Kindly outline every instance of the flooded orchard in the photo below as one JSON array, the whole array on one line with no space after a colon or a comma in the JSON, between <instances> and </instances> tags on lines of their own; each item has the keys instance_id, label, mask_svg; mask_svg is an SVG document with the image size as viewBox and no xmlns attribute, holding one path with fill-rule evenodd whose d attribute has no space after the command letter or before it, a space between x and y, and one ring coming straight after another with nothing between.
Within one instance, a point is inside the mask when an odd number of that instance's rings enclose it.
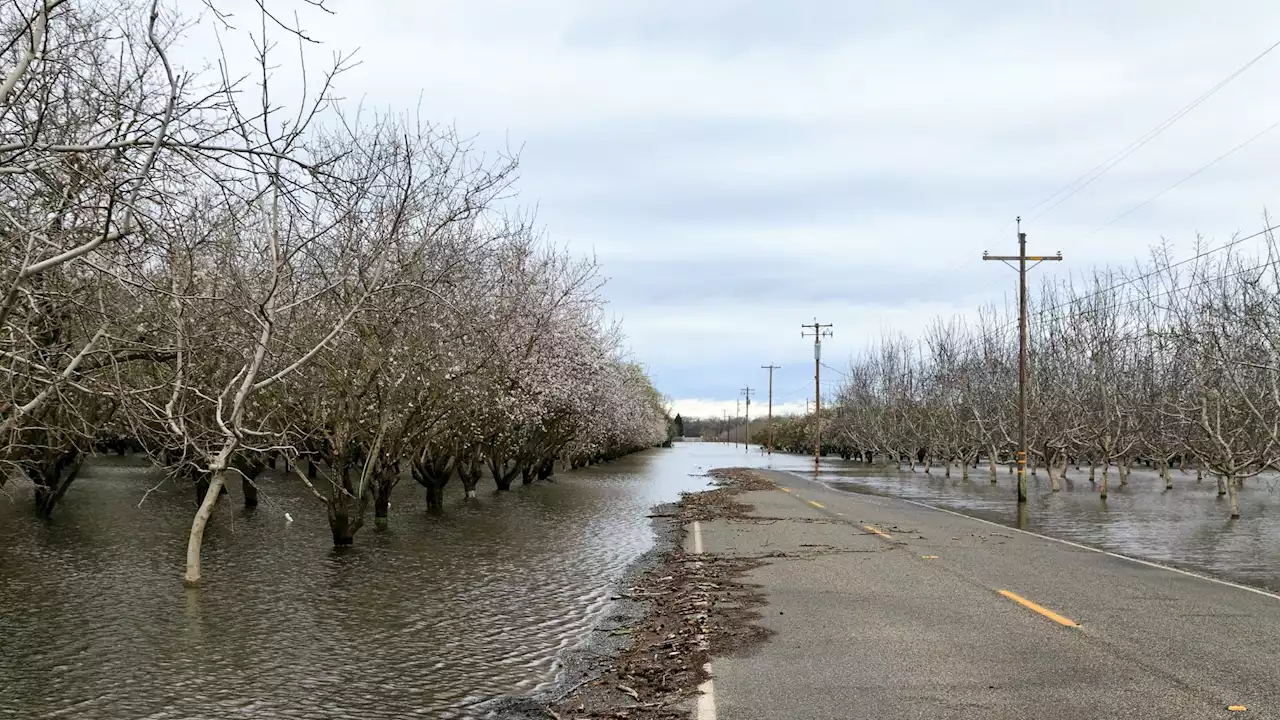
<instances>
[{"instance_id":1,"label":"flooded orchard","mask_svg":"<svg viewBox=\"0 0 1280 720\"><path fill-rule=\"evenodd\" d=\"M153 718L231 717L240 713L298 718L466 717L465 707L498 694L526 692L554 679L556 654L581 639L607 606L612 584L653 542L649 508L706 486L705 470L760 457L724 446L698 444L651 450L503 494L483 485L478 499L464 503L459 486L448 486L444 513L428 515L417 483L401 482L393 496L389 529L365 531L354 547L334 552L325 516L298 480L274 476L262 480L261 507L246 512L233 494L217 511L205 539L205 587L187 592L178 581L194 503L191 487L166 484L137 504L158 479L132 458L104 458L88 469L49 522L32 514L28 488L10 487L0 506L0 717Z\"/></svg>"},{"instance_id":2,"label":"flooded orchard","mask_svg":"<svg viewBox=\"0 0 1280 720\"><path fill-rule=\"evenodd\" d=\"M1001 467L996 485L991 485L985 465L965 479L957 468L949 478L937 467L930 473L901 471L824 458L818 478L835 489L909 499L1050 536L1280 592L1280 478L1270 475L1248 479L1239 491L1241 518L1231 520L1226 498L1218 495L1216 482L1207 474L1198 482L1195 471L1172 470L1173 490L1166 490L1157 471L1134 468L1127 483L1122 485L1113 477L1107 500L1099 499L1098 486L1088 481L1088 468L1078 471L1071 469L1059 492L1052 492L1045 472L1028 476L1029 500L1019 512L1010 475Z\"/></svg>"},{"instance_id":3,"label":"flooded orchard","mask_svg":"<svg viewBox=\"0 0 1280 720\"><path fill-rule=\"evenodd\" d=\"M0 498L0 717L157 718L227 717L242 714L284 718L469 717L468 706L497 695L528 692L555 679L557 653L581 640L606 611L614 582L654 542L648 513L653 506L706 486L706 470L731 465L764 466L812 474L812 459L784 454L768 458L732 445L694 443L639 454L505 493L483 492L469 503L451 486L443 514L426 514L416 483L401 483L393 497L389 529L362 534L355 547L333 551L328 524L298 481L273 476L263 481L262 506L247 512L233 498L221 504L206 538L206 586L186 591L178 581L193 502L191 487L165 484L137 505L157 478L132 458L104 458L91 467L49 522L32 514L26 488L9 487L10 498ZM1166 494L1156 480L1136 471L1128 486L1114 489L1105 506L1082 478L1055 494L1037 477L1022 525L1033 530L1277 589L1280 500L1264 480L1249 482L1243 492L1244 518L1228 521L1210 483L1175 475L1176 489ZM825 458L818 478L838 488L907 497L1015 525L1019 524L1007 475L993 488L979 472L969 478L890 472Z\"/></svg>"}]
</instances>

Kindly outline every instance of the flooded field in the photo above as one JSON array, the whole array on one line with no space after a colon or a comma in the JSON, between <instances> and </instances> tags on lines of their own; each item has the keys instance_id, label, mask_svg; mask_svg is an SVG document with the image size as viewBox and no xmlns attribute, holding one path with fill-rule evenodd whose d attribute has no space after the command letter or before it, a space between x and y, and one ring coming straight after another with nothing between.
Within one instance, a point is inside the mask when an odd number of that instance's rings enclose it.
<instances>
[{"instance_id":1,"label":"flooded field","mask_svg":"<svg viewBox=\"0 0 1280 720\"><path fill-rule=\"evenodd\" d=\"M1100 500L1096 486L1088 481L1088 469L1072 470L1061 491L1052 493L1045 472L1028 477L1029 501L1019 516L1011 476L1001 467L996 485L991 485L986 468L971 471L969 480L962 479L957 468L949 479L936 467L931 474L889 471L852 462L824 459L817 478L834 488L915 500L1039 533L1273 590L1280 591L1280 478L1265 476L1248 480L1240 495L1242 518L1230 521L1226 499L1217 497L1215 481L1209 476L1197 483L1195 472L1173 471L1174 490L1166 491L1156 471L1134 469L1128 485L1121 486L1113 468L1107 501ZM812 460L806 467L812 477Z\"/></svg>"},{"instance_id":2,"label":"flooded field","mask_svg":"<svg viewBox=\"0 0 1280 720\"><path fill-rule=\"evenodd\" d=\"M157 478L128 458L105 460L86 472L48 523L30 513L28 490L10 486L0 505L0 718L224 718L245 715L288 718L463 718L472 704L499 694L526 692L554 679L557 652L579 641L606 610L612 584L653 542L648 513L653 506L706 486L704 473L713 467L767 465L812 476L812 460L799 456L766 456L729 445L695 443L644 453L500 495L483 488L478 502L462 503L460 486L449 485L446 512L428 516L417 485L405 482L393 498L389 530L363 529L351 550L334 552L322 510L296 481L268 479L260 508L246 513L234 492L220 507L205 544L206 587L186 592L178 581L193 504L191 488L162 487L137 506ZM1231 523L1211 481L1175 474L1176 490L1166 493L1153 475L1138 472L1103 505L1081 474L1062 493L1048 493L1045 477L1032 478L1032 499L1020 523L1006 474L994 489L980 472L967 481L920 473L887 474L852 463L824 459L818 478L836 488L919 500L1041 532L1280 590L1280 494L1266 481L1251 481L1241 496L1243 519Z\"/></svg>"},{"instance_id":3,"label":"flooded field","mask_svg":"<svg viewBox=\"0 0 1280 720\"><path fill-rule=\"evenodd\" d=\"M48 524L31 513L29 489L10 486L0 503L0 718L226 718L244 714L288 718L466 717L465 707L498 694L527 691L554 678L556 652L578 641L605 609L613 581L654 542L647 514L652 506L706 486L705 470L744 461L742 448L698 444L647 452L500 495L483 486L479 500L463 504L459 484L449 485L444 515L427 515L418 485L407 480L396 489L388 531L364 528L349 551L334 552L323 510L296 480L268 479L263 486L263 506L246 513L234 492L221 504L205 540L205 588L189 593L179 584L186 537L194 507L191 488L163 487L137 506L156 479L131 459L108 458L84 473Z\"/></svg>"}]
</instances>

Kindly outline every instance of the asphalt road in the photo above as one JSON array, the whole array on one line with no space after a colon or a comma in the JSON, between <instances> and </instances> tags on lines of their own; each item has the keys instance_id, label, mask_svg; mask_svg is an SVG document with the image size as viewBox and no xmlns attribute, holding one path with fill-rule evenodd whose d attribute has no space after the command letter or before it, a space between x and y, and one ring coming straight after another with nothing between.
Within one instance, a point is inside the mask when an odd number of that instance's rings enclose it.
<instances>
[{"instance_id":1,"label":"asphalt road","mask_svg":"<svg viewBox=\"0 0 1280 720\"><path fill-rule=\"evenodd\" d=\"M760 623L777 632L769 642L744 657L717 657L712 665L716 720L898 718L1045 718L1049 720L1108 718L1280 718L1280 597L1101 553L897 500L844 493L789 473L764 473L785 490L747 493L740 499L755 506L756 522L718 520L700 523L699 536L704 552L753 555L783 553L747 576L763 587L768 601Z\"/></svg>"}]
</instances>

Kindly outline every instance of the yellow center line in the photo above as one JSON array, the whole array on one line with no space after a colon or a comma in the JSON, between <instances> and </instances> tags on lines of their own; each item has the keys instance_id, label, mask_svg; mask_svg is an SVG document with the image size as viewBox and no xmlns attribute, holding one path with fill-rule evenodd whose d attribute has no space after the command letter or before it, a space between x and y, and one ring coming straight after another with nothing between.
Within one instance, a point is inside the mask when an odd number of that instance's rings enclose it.
<instances>
[{"instance_id":1,"label":"yellow center line","mask_svg":"<svg viewBox=\"0 0 1280 720\"><path fill-rule=\"evenodd\" d=\"M1077 623L1067 618L1024 598L1006 590L998 590L999 594L1057 623L1066 627L1079 627Z\"/></svg>"},{"instance_id":2,"label":"yellow center line","mask_svg":"<svg viewBox=\"0 0 1280 720\"><path fill-rule=\"evenodd\" d=\"M887 539L892 539L890 535L873 527L869 525L865 525L864 528L868 531L875 534Z\"/></svg>"},{"instance_id":3,"label":"yellow center line","mask_svg":"<svg viewBox=\"0 0 1280 720\"><path fill-rule=\"evenodd\" d=\"M792 491L788 488L779 486L780 489L785 492L789 493Z\"/></svg>"},{"instance_id":4,"label":"yellow center line","mask_svg":"<svg viewBox=\"0 0 1280 720\"><path fill-rule=\"evenodd\" d=\"M825 508L825 506L815 501L810 500L806 501L813 506L819 508Z\"/></svg>"}]
</instances>

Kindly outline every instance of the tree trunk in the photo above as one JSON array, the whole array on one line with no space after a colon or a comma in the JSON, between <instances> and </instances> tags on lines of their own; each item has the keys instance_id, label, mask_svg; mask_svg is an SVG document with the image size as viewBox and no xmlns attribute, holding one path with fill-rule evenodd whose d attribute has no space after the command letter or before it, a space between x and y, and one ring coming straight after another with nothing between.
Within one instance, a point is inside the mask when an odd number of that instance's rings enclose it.
<instances>
[{"instance_id":1,"label":"tree trunk","mask_svg":"<svg viewBox=\"0 0 1280 720\"><path fill-rule=\"evenodd\" d=\"M476 489L482 473L478 455L476 459L468 465L459 464L458 469L458 474L464 488L464 497L467 499L473 499L477 497Z\"/></svg>"},{"instance_id":2,"label":"tree trunk","mask_svg":"<svg viewBox=\"0 0 1280 720\"><path fill-rule=\"evenodd\" d=\"M1096 464L1091 458L1089 469L1089 477L1088 479L1090 483L1096 484Z\"/></svg>"},{"instance_id":3,"label":"tree trunk","mask_svg":"<svg viewBox=\"0 0 1280 720\"><path fill-rule=\"evenodd\" d=\"M197 509L201 506L211 484L210 474L204 471L195 470L195 498ZM220 487L219 494L224 495L229 492L224 482Z\"/></svg>"},{"instance_id":4,"label":"tree trunk","mask_svg":"<svg viewBox=\"0 0 1280 720\"><path fill-rule=\"evenodd\" d=\"M1224 481L1224 476L1220 475L1216 475L1217 483L1217 496L1221 497L1227 494L1226 485Z\"/></svg>"},{"instance_id":5,"label":"tree trunk","mask_svg":"<svg viewBox=\"0 0 1280 720\"><path fill-rule=\"evenodd\" d=\"M498 491L509 491L515 476L504 474L494 476L495 483ZM469 495L469 497L473 497L475 495Z\"/></svg>"},{"instance_id":6,"label":"tree trunk","mask_svg":"<svg viewBox=\"0 0 1280 720\"><path fill-rule=\"evenodd\" d=\"M354 537L360 526L360 520L351 516L351 503L353 499L339 492L335 488L334 492L338 493L338 497L330 499L328 517L332 535L334 547L350 547L354 541Z\"/></svg>"},{"instance_id":7,"label":"tree trunk","mask_svg":"<svg viewBox=\"0 0 1280 720\"><path fill-rule=\"evenodd\" d=\"M1100 498L1104 500L1108 498L1109 472L1110 464L1108 464L1103 466L1101 475L1100 494Z\"/></svg>"},{"instance_id":8,"label":"tree trunk","mask_svg":"<svg viewBox=\"0 0 1280 720\"><path fill-rule=\"evenodd\" d=\"M1163 458L1160 461L1160 469L1161 475L1164 481L1165 490L1173 490L1173 485L1168 460Z\"/></svg>"},{"instance_id":9,"label":"tree trunk","mask_svg":"<svg viewBox=\"0 0 1280 720\"><path fill-rule=\"evenodd\" d=\"M1229 495L1230 513L1231 520L1240 518L1240 513L1238 493L1240 484L1240 479L1235 477L1229 477L1226 482L1228 495Z\"/></svg>"},{"instance_id":10,"label":"tree trunk","mask_svg":"<svg viewBox=\"0 0 1280 720\"><path fill-rule=\"evenodd\" d=\"M225 488L225 470L214 473L194 518L189 537L186 561L186 570L183 580L184 587L198 587L201 581L200 558L203 534L214 507Z\"/></svg>"},{"instance_id":11,"label":"tree trunk","mask_svg":"<svg viewBox=\"0 0 1280 720\"><path fill-rule=\"evenodd\" d=\"M255 508L259 505L258 490L253 478L247 475L242 478L242 488L244 499L244 506L247 508Z\"/></svg>"},{"instance_id":12,"label":"tree trunk","mask_svg":"<svg viewBox=\"0 0 1280 720\"><path fill-rule=\"evenodd\" d=\"M1061 488L1058 476L1053 461L1051 460L1046 462L1046 467L1050 482L1052 492L1059 492Z\"/></svg>"},{"instance_id":13,"label":"tree trunk","mask_svg":"<svg viewBox=\"0 0 1280 720\"><path fill-rule=\"evenodd\" d=\"M988 460L990 475L990 484L995 485L997 482L998 476L997 453L994 447L989 449Z\"/></svg>"},{"instance_id":14,"label":"tree trunk","mask_svg":"<svg viewBox=\"0 0 1280 720\"><path fill-rule=\"evenodd\" d=\"M374 484L375 527L380 528L385 528L389 522L389 512L391 487L388 483L378 482Z\"/></svg>"},{"instance_id":15,"label":"tree trunk","mask_svg":"<svg viewBox=\"0 0 1280 720\"><path fill-rule=\"evenodd\" d=\"M521 475L522 485L529 485L533 483L536 478L535 470L533 466L526 466L521 469Z\"/></svg>"},{"instance_id":16,"label":"tree trunk","mask_svg":"<svg viewBox=\"0 0 1280 720\"><path fill-rule=\"evenodd\" d=\"M426 487L426 503L429 511L439 511L443 509L444 499L443 488L443 484L438 485L434 485Z\"/></svg>"},{"instance_id":17,"label":"tree trunk","mask_svg":"<svg viewBox=\"0 0 1280 720\"><path fill-rule=\"evenodd\" d=\"M1118 470L1121 488L1127 486L1129 481L1129 476L1131 469L1131 460L1128 458L1122 458L1119 465Z\"/></svg>"},{"instance_id":18,"label":"tree trunk","mask_svg":"<svg viewBox=\"0 0 1280 720\"><path fill-rule=\"evenodd\" d=\"M309 480L313 480L317 479L319 462L316 458L312 457L308 459L308 463L307 476Z\"/></svg>"},{"instance_id":19,"label":"tree trunk","mask_svg":"<svg viewBox=\"0 0 1280 720\"><path fill-rule=\"evenodd\" d=\"M29 479L33 482L35 490L34 500L37 513L42 517L49 518L54 508L78 476L84 457L79 450L71 450L57 455L51 462L46 461L38 468L28 468L27 473Z\"/></svg>"}]
</instances>

